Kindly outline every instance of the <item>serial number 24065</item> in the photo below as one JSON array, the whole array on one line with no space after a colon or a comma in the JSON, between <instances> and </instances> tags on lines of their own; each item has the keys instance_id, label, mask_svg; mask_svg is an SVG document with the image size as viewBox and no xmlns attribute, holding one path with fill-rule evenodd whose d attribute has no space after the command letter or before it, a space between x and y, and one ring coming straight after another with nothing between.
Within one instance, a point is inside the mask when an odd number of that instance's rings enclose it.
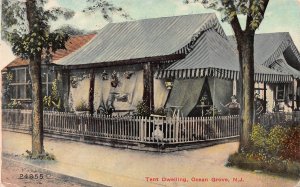
<instances>
[{"instance_id":1,"label":"serial number 24065","mask_svg":"<svg viewBox=\"0 0 300 187\"><path fill-rule=\"evenodd\" d=\"M19 179L43 179L44 178L44 174L20 174L19 177Z\"/></svg>"}]
</instances>

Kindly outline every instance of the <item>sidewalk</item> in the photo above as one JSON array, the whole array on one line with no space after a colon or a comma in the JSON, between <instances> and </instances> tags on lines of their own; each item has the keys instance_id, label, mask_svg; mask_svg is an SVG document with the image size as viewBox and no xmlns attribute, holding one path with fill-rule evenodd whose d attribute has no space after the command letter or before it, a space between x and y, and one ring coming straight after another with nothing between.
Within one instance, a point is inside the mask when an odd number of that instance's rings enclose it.
<instances>
[{"instance_id":1,"label":"sidewalk","mask_svg":"<svg viewBox=\"0 0 300 187\"><path fill-rule=\"evenodd\" d=\"M265 186L292 187L296 185L297 181L285 178L231 168L223 167L228 155L236 151L239 143L229 143L201 149L162 154L136 151L125 149L120 149L63 140L58 140L45 138L45 147L46 151L54 154L57 161L53 162L39 163L39 166L55 172L80 178L109 186L131 187L156 186L212 186L216 187L220 186ZM3 131L3 152L17 154L21 155L26 149L31 150L31 139L30 135ZM242 179L240 182L234 182L233 178Z\"/></svg>"}]
</instances>

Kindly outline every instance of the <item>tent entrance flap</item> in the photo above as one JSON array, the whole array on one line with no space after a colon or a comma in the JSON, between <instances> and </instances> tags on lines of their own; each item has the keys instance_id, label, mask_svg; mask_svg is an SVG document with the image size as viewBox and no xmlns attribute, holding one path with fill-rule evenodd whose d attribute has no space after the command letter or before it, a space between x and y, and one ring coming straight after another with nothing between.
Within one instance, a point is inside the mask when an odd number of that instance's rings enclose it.
<instances>
[{"instance_id":1,"label":"tent entrance flap","mask_svg":"<svg viewBox=\"0 0 300 187\"><path fill-rule=\"evenodd\" d=\"M200 78L196 79L189 79L175 80L174 83L173 89L171 90L170 95L166 104L166 108L173 106L182 106L182 110L183 116L188 116L189 114L197 104L199 99L205 78Z\"/></svg>"}]
</instances>

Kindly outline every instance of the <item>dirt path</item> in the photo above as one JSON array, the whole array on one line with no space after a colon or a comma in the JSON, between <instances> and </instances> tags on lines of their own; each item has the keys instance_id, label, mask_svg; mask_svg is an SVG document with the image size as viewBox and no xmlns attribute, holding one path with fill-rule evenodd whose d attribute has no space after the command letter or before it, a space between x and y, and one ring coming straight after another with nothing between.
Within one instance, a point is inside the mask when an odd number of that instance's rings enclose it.
<instances>
[{"instance_id":1,"label":"dirt path","mask_svg":"<svg viewBox=\"0 0 300 187\"><path fill-rule=\"evenodd\" d=\"M206 186L220 187L227 186L251 186L294 187L298 181L285 178L231 168L224 167L228 155L236 151L239 143L230 143L218 145L201 149L162 154L156 153L134 151L126 149L120 149L62 140L58 140L46 138L45 143L46 151L53 153L57 157L57 162L50 164L41 164L42 167L55 171L111 186L133 187L134 186ZM26 149L30 149L31 139L29 135L3 131L3 149L5 153L23 154Z\"/></svg>"}]
</instances>

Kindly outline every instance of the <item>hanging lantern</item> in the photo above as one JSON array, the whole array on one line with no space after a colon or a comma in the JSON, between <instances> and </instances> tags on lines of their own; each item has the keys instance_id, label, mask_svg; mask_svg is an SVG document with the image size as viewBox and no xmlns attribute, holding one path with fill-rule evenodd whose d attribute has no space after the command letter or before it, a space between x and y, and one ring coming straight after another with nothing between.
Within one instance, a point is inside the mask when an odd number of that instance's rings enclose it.
<instances>
[{"instance_id":1,"label":"hanging lantern","mask_svg":"<svg viewBox=\"0 0 300 187\"><path fill-rule=\"evenodd\" d=\"M165 82L165 85L168 90L171 90L173 86L173 81L171 79L167 79Z\"/></svg>"},{"instance_id":2,"label":"hanging lantern","mask_svg":"<svg viewBox=\"0 0 300 187\"><path fill-rule=\"evenodd\" d=\"M102 80L108 80L108 73L104 70L102 74Z\"/></svg>"}]
</instances>

